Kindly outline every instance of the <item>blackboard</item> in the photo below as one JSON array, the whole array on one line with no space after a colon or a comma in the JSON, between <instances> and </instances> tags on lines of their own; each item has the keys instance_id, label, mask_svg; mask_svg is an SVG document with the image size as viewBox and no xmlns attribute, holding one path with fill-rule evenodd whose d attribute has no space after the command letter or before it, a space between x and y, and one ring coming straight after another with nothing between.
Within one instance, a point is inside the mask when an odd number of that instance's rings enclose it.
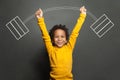
<instances>
[{"instance_id":1,"label":"blackboard","mask_svg":"<svg viewBox=\"0 0 120 80\"><path fill-rule=\"evenodd\" d=\"M47 27L48 30L52 28L55 24L65 24L69 29L69 33L72 30L75 24L77 19L79 16L79 8L84 5L87 9L87 17L80 32L74 51L73 58L73 70L74 80L119 80L120 70L120 27L119 29L120 23L120 4L119 6L120 1L118 0L63 0L9 0L11 1L5 0L1 0L0 3L0 80L48 80L49 78L49 73L50 69L49 65L49 61L46 49L42 38L41 33L37 24L37 21L34 15L35 11L40 8L43 8L45 20ZM17 30L17 32L13 30L14 26ZM23 29L23 33L21 29L18 30L19 27ZM15 22L19 24L17 26Z\"/></svg>"}]
</instances>

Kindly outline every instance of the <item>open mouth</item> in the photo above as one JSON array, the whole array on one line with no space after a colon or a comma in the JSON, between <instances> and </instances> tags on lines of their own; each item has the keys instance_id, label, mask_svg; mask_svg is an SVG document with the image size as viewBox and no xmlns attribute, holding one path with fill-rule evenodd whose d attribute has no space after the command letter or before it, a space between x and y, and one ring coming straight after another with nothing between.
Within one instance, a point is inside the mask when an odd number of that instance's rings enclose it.
<instances>
[{"instance_id":1,"label":"open mouth","mask_svg":"<svg viewBox=\"0 0 120 80\"><path fill-rule=\"evenodd\" d=\"M59 45L63 44L63 42L58 42Z\"/></svg>"}]
</instances>

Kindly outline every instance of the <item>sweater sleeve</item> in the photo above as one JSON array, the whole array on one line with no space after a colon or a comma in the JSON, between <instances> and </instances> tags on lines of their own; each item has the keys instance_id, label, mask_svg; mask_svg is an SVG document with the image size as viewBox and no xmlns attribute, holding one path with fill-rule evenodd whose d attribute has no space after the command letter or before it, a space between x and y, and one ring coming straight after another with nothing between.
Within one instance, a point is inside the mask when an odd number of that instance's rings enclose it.
<instances>
[{"instance_id":1,"label":"sweater sleeve","mask_svg":"<svg viewBox=\"0 0 120 80\"><path fill-rule=\"evenodd\" d=\"M42 35L42 37L45 43L48 53L51 52L52 48L53 48L52 44L51 39L47 30L46 25L44 21L44 18L43 17L38 19L38 24L40 28Z\"/></svg>"},{"instance_id":2,"label":"sweater sleeve","mask_svg":"<svg viewBox=\"0 0 120 80\"><path fill-rule=\"evenodd\" d=\"M82 14L81 12L80 16L77 21L76 25L74 27L70 36L68 44L71 48L72 50L74 48L76 41L77 38L79 34L79 30L80 31L83 24L85 20L86 16L86 14Z\"/></svg>"}]
</instances>

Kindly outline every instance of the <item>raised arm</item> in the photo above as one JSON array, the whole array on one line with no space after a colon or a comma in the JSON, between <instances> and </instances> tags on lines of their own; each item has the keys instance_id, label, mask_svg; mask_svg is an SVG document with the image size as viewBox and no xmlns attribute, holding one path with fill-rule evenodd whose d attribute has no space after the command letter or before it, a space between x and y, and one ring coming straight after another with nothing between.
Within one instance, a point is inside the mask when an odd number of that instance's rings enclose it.
<instances>
[{"instance_id":1,"label":"raised arm","mask_svg":"<svg viewBox=\"0 0 120 80\"><path fill-rule=\"evenodd\" d=\"M85 7L83 5L80 9L80 15L75 26L72 31L72 32L70 36L69 42L68 43L71 47L73 49L76 42L76 40L79 34L79 30L80 31L83 24L85 20L86 16L86 11L87 11Z\"/></svg>"},{"instance_id":2,"label":"raised arm","mask_svg":"<svg viewBox=\"0 0 120 80\"><path fill-rule=\"evenodd\" d=\"M42 37L45 43L46 47L48 51L49 53L52 47L52 45L50 37L48 32L46 26L43 16L43 11L40 9L38 9L35 14L35 15L38 20L38 24L42 33Z\"/></svg>"}]
</instances>

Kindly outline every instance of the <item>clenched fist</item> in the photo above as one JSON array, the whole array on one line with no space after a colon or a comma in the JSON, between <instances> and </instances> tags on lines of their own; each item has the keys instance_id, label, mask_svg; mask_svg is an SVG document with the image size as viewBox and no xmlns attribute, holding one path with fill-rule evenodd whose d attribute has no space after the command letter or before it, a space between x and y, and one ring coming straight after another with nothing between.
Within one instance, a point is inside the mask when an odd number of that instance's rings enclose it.
<instances>
[{"instance_id":1,"label":"clenched fist","mask_svg":"<svg viewBox=\"0 0 120 80\"><path fill-rule=\"evenodd\" d=\"M87 9L83 6L80 8L80 12L84 14L86 14Z\"/></svg>"},{"instance_id":2,"label":"clenched fist","mask_svg":"<svg viewBox=\"0 0 120 80\"><path fill-rule=\"evenodd\" d=\"M38 18L38 19L42 17L43 17L43 13L42 9L38 9L35 13L36 18Z\"/></svg>"}]
</instances>

